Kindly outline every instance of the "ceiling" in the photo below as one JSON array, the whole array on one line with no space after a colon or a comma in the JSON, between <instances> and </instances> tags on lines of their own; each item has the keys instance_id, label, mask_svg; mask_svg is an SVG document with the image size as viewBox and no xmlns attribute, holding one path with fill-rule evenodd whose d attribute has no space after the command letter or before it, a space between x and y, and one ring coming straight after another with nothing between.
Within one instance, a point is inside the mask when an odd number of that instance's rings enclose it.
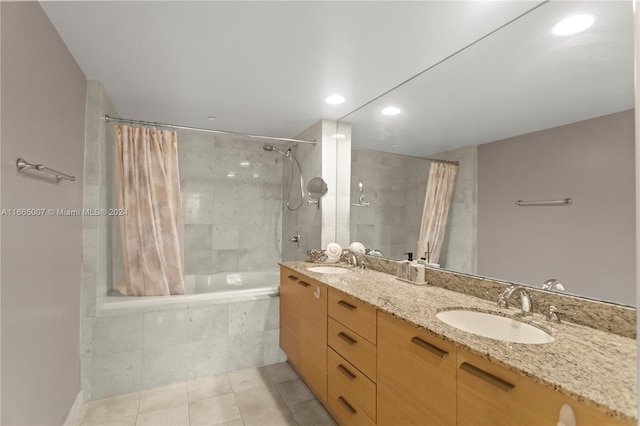
<instances>
[{"instance_id":1,"label":"ceiling","mask_svg":"<svg viewBox=\"0 0 640 426\"><path fill-rule=\"evenodd\" d=\"M42 1L42 6L87 77L102 81L122 117L129 118L291 138L320 119L338 119L536 5L539 1L517 1L325 2L299 1L295 2L131 1ZM334 106L325 104L324 97L338 92L347 98L345 104Z\"/></svg>"}]
</instances>

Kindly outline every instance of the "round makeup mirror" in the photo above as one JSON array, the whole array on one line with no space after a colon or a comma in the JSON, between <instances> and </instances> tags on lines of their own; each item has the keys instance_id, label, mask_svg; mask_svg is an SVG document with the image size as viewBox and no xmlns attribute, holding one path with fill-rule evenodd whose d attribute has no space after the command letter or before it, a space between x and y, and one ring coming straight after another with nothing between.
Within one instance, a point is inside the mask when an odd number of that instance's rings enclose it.
<instances>
[{"instance_id":1,"label":"round makeup mirror","mask_svg":"<svg viewBox=\"0 0 640 426\"><path fill-rule=\"evenodd\" d=\"M320 199L325 196L328 190L328 186L326 182L320 177L313 177L309 182L307 186L307 192L309 197L308 204L316 204L317 208L321 207L320 206Z\"/></svg>"}]
</instances>

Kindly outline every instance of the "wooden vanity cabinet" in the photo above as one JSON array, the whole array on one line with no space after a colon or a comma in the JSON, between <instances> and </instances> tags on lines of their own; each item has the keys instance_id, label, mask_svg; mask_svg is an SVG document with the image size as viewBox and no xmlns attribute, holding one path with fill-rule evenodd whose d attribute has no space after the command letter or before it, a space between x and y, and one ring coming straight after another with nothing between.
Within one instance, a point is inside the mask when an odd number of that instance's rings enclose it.
<instances>
[{"instance_id":1,"label":"wooden vanity cabinet","mask_svg":"<svg viewBox=\"0 0 640 426\"><path fill-rule=\"evenodd\" d=\"M379 425L456 425L456 346L391 315L378 311L377 359L377 419Z\"/></svg>"},{"instance_id":2,"label":"wooden vanity cabinet","mask_svg":"<svg viewBox=\"0 0 640 426\"><path fill-rule=\"evenodd\" d=\"M457 424L463 426L479 425L508 426L519 425L523 426L558 425L561 406L567 403L572 409L578 426L628 425L629 424L609 416L595 409L521 375L462 349L458 349L457 364Z\"/></svg>"},{"instance_id":3,"label":"wooden vanity cabinet","mask_svg":"<svg viewBox=\"0 0 640 426\"><path fill-rule=\"evenodd\" d=\"M290 364L298 371L300 375L321 402L327 403L327 287L323 284L306 276L297 273L285 267L281 267L280 290L280 347L287 355Z\"/></svg>"}]
</instances>

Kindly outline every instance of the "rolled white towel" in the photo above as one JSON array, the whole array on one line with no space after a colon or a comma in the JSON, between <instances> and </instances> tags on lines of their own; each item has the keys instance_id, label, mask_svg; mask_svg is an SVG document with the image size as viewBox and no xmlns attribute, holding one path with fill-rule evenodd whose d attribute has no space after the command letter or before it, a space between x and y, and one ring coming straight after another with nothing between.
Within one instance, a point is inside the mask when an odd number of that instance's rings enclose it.
<instances>
[{"instance_id":1,"label":"rolled white towel","mask_svg":"<svg viewBox=\"0 0 640 426\"><path fill-rule=\"evenodd\" d=\"M337 257L339 258L342 254L342 249L340 245L336 243L329 243L326 248L325 252L329 258L333 258Z\"/></svg>"},{"instance_id":2,"label":"rolled white towel","mask_svg":"<svg viewBox=\"0 0 640 426\"><path fill-rule=\"evenodd\" d=\"M349 245L349 250L354 253L359 254L365 254L366 251L364 246L362 243L358 242L352 242L350 246Z\"/></svg>"}]
</instances>

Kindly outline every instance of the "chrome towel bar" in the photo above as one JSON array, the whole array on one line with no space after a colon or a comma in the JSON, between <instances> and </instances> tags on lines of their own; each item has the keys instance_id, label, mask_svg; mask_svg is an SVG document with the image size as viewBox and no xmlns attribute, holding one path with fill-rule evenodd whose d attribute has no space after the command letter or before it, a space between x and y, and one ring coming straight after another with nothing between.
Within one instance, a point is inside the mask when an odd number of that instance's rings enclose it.
<instances>
[{"instance_id":1,"label":"chrome towel bar","mask_svg":"<svg viewBox=\"0 0 640 426\"><path fill-rule=\"evenodd\" d=\"M62 180L76 181L76 177L54 170L45 166L41 164L32 164L28 162L22 158L17 158L16 165L18 172L23 172L26 170L34 169L38 171L48 173L55 176L56 180L58 183Z\"/></svg>"},{"instance_id":2,"label":"chrome towel bar","mask_svg":"<svg viewBox=\"0 0 640 426\"><path fill-rule=\"evenodd\" d=\"M516 205L521 206L540 206L563 205L568 205L572 203L572 198L566 198L562 200L533 201L526 201L520 200L516 201Z\"/></svg>"}]
</instances>

